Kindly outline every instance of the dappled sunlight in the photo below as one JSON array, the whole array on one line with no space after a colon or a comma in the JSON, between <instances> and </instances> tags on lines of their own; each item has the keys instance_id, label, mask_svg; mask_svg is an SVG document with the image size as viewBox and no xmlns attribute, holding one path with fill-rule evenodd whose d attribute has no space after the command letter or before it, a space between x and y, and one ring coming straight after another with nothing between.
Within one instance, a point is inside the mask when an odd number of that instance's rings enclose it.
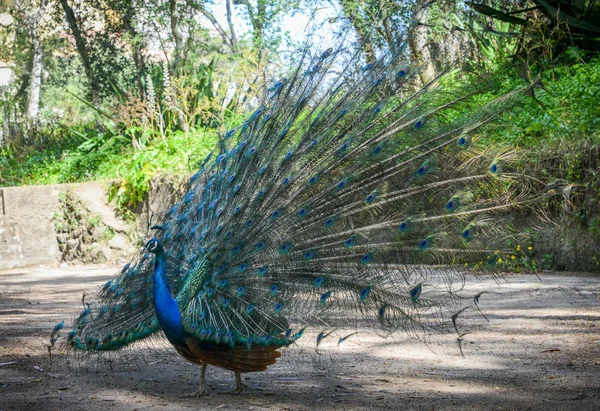
<instances>
[{"instance_id":1,"label":"dappled sunlight","mask_svg":"<svg viewBox=\"0 0 600 411\"><path fill-rule=\"evenodd\" d=\"M578 404L599 404L600 344L598 296L600 282L597 278L553 276L541 286L535 281L520 283L512 290L480 303L489 323L475 310L466 311L458 325L470 332L462 337L462 357L454 330L429 336L422 341L399 333L382 340L374 333L360 333L337 345L337 338L352 333L349 329L336 330L338 337L326 338L315 352L313 333L308 333L298 344L284 350L282 358L265 372L243 374L243 381L248 387L241 396L215 394L235 388L233 373L213 367L207 371L207 386L210 396L201 398L181 398L197 389L200 368L184 361L164 339L136 344L111 356L75 356L56 350L50 363L46 347L49 333L57 321L70 318L81 306L81 295L94 289L112 277L112 267L71 267L48 270L41 268L0 273L0 364L0 381L4 384L3 401L21 406L24 395L30 405L55 404L60 409L76 407L83 401L92 409L194 408L207 409L224 408L245 409L249 407L305 409L307 397L322 407L395 409L400 401L408 408L524 408L528 404L552 404L549 409L568 409ZM581 289L593 292L580 294Z\"/></svg>"}]
</instances>

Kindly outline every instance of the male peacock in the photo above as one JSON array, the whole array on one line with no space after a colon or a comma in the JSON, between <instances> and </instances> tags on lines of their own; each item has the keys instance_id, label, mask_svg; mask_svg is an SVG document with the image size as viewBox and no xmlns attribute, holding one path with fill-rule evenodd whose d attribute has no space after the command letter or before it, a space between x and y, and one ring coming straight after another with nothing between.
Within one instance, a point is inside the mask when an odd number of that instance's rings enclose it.
<instances>
[{"instance_id":1,"label":"male peacock","mask_svg":"<svg viewBox=\"0 0 600 411\"><path fill-rule=\"evenodd\" d=\"M459 291L466 273L494 266L508 240L518 233L506 218L510 210L531 205L543 195L536 181L512 170L516 156L513 150L478 146L476 131L532 87L524 87L481 106L472 103L490 83L482 78L479 90L463 90L460 95L451 95L446 85L461 78L457 64L452 64L424 84L419 80L419 65L410 64L403 43L371 64L360 64L360 54L351 50L346 37L337 49L306 47L300 54L298 68L266 90L264 101L240 127L226 132L213 159L210 155L189 181L186 194L166 214L143 250L101 289L95 301L84 309L65 338L69 347L90 352L115 351L163 330L170 343L189 361L203 366L199 394L204 394L204 377L207 363L236 372L237 391L243 390L239 373L264 370L281 356L279 350L298 342L308 326L315 332L317 346L339 329L353 329L352 334L339 334L339 342L362 330L422 332L453 323L468 301ZM53 330L52 343L59 337L62 322Z\"/></svg>"}]
</instances>

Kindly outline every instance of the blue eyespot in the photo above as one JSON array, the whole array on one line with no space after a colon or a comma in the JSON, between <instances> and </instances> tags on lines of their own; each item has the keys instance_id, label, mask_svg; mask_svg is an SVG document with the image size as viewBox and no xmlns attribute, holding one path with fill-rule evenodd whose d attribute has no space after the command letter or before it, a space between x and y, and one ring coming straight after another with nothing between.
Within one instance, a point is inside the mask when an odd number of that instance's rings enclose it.
<instances>
[{"instance_id":1,"label":"blue eyespot","mask_svg":"<svg viewBox=\"0 0 600 411\"><path fill-rule=\"evenodd\" d=\"M490 173L494 175L498 175L502 173L502 165L500 162L496 162L492 164L489 169Z\"/></svg>"},{"instance_id":2,"label":"blue eyespot","mask_svg":"<svg viewBox=\"0 0 600 411\"><path fill-rule=\"evenodd\" d=\"M362 264L366 264L370 262L371 261L373 257L373 253L369 252L365 254L361 257L361 262Z\"/></svg>"},{"instance_id":3,"label":"blue eyespot","mask_svg":"<svg viewBox=\"0 0 600 411\"><path fill-rule=\"evenodd\" d=\"M422 290L422 283L420 283L412 289L410 291L410 296L412 301L416 303L421 294Z\"/></svg>"},{"instance_id":4,"label":"blue eyespot","mask_svg":"<svg viewBox=\"0 0 600 411\"><path fill-rule=\"evenodd\" d=\"M399 225L398 230L403 233L409 231L412 227L412 222L409 220L405 220L407 221L404 221Z\"/></svg>"},{"instance_id":5,"label":"blue eyespot","mask_svg":"<svg viewBox=\"0 0 600 411\"><path fill-rule=\"evenodd\" d=\"M462 148L465 148L469 147L472 141L470 135L463 135L458 138L457 141L458 146Z\"/></svg>"},{"instance_id":6,"label":"blue eyespot","mask_svg":"<svg viewBox=\"0 0 600 411\"><path fill-rule=\"evenodd\" d=\"M423 128L425 125L427 121L428 120L424 117L422 117L416 121L414 125L414 129L418 130Z\"/></svg>"},{"instance_id":7,"label":"blue eyespot","mask_svg":"<svg viewBox=\"0 0 600 411\"><path fill-rule=\"evenodd\" d=\"M459 199L455 197L456 198L453 198L446 203L445 208L447 212L452 212L456 210L459 207L460 203Z\"/></svg>"},{"instance_id":8,"label":"blue eyespot","mask_svg":"<svg viewBox=\"0 0 600 411\"><path fill-rule=\"evenodd\" d=\"M326 281L326 277L322 275L320 276L318 276L315 280L315 286L317 287L321 287Z\"/></svg>"},{"instance_id":9,"label":"blue eyespot","mask_svg":"<svg viewBox=\"0 0 600 411\"><path fill-rule=\"evenodd\" d=\"M463 231L462 234L463 239L469 241L467 240L471 240L474 234L474 232L475 230L473 226L472 228L468 228Z\"/></svg>"},{"instance_id":10,"label":"blue eyespot","mask_svg":"<svg viewBox=\"0 0 600 411\"><path fill-rule=\"evenodd\" d=\"M428 238L423 240L419 243L419 249L423 251L426 250L431 247L432 243L432 239Z\"/></svg>"},{"instance_id":11,"label":"blue eyespot","mask_svg":"<svg viewBox=\"0 0 600 411\"><path fill-rule=\"evenodd\" d=\"M417 169L417 175L420 177L424 176L426 174L430 171L430 167L429 163L425 162Z\"/></svg>"},{"instance_id":12,"label":"blue eyespot","mask_svg":"<svg viewBox=\"0 0 600 411\"><path fill-rule=\"evenodd\" d=\"M403 67L397 71L397 76L401 78L404 77L409 74L410 70L410 68L408 67Z\"/></svg>"},{"instance_id":13,"label":"blue eyespot","mask_svg":"<svg viewBox=\"0 0 600 411\"><path fill-rule=\"evenodd\" d=\"M284 254L288 253L291 247L292 246L288 243L283 243L280 247L279 249L280 253Z\"/></svg>"},{"instance_id":14,"label":"blue eyespot","mask_svg":"<svg viewBox=\"0 0 600 411\"><path fill-rule=\"evenodd\" d=\"M326 228L332 228L336 221L336 218L334 217L330 217L325 220L324 224Z\"/></svg>"},{"instance_id":15,"label":"blue eyespot","mask_svg":"<svg viewBox=\"0 0 600 411\"><path fill-rule=\"evenodd\" d=\"M364 287L360 292L360 297L361 301L364 301L369 296L371 289L370 287Z\"/></svg>"}]
</instances>

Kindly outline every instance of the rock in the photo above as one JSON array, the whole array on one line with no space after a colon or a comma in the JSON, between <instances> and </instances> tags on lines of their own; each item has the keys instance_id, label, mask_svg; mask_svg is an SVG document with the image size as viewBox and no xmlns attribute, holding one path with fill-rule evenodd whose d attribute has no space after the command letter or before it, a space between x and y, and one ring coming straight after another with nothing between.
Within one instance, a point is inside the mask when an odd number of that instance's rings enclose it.
<instances>
[{"instance_id":1,"label":"rock","mask_svg":"<svg viewBox=\"0 0 600 411\"><path fill-rule=\"evenodd\" d=\"M107 262L107 258L103 251L104 250L97 248L99 249L94 249L91 254L92 258L92 262L98 264L106 263Z\"/></svg>"},{"instance_id":2,"label":"rock","mask_svg":"<svg viewBox=\"0 0 600 411\"><path fill-rule=\"evenodd\" d=\"M82 236L83 231L81 227L77 227L74 231L73 229L72 237L74 238L78 238Z\"/></svg>"},{"instance_id":3,"label":"rock","mask_svg":"<svg viewBox=\"0 0 600 411\"><path fill-rule=\"evenodd\" d=\"M106 246L102 246L100 247L104 255L108 261L112 261L114 258L114 253L115 253L110 247Z\"/></svg>"},{"instance_id":4,"label":"rock","mask_svg":"<svg viewBox=\"0 0 600 411\"><path fill-rule=\"evenodd\" d=\"M84 231L83 234L82 239L83 243L88 244L92 243L93 241L92 237L86 232L88 231Z\"/></svg>"},{"instance_id":5,"label":"rock","mask_svg":"<svg viewBox=\"0 0 600 411\"><path fill-rule=\"evenodd\" d=\"M92 233L92 238L94 242L98 242L102 240L104 238L106 231L106 227L104 226L99 226L95 228Z\"/></svg>"},{"instance_id":6,"label":"rock","mask_svg":"<svg viewBox=\"0 0 600 411\"><path fill-rule=\"evenodd\" d=\"M108 244L111 249L126 251L132 248L128 241L126 237L120 234L115 234L115 236L110 240L109 244Z\"/></svg>"},{"instance_id":7,"label":"rock","mask_svg":"<svg viewBox=\"0 0 600 411\"><path fill-rule=\"evenodd\" d=\"M71 239L67 240L67 249L70 250L76 250L79 244L79 241L76 239Z\"/></svg>"},{"instance_id":8,"label":"rock","mask_svg":"<svg viewBox=\"0 0 600 411\"><path fill-rule=\"evenodd\" d=\"M67 234L58 234L56 238L57 238L58 244L61 245L66 243L68 237Z\"/></svg>"}]
</instances>

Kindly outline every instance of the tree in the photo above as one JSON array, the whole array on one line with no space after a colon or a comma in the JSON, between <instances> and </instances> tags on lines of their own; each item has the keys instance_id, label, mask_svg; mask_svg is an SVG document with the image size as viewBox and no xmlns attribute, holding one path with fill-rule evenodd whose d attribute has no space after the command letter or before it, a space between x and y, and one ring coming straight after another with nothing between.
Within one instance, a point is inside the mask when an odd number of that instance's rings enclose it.
<instances>
[{"instance_id":1,"label":"tree","mask_svg":"<svg viewBox=\"0 0 600 411\"><path fill-rule=\"evenodd\" d=\"M67 0L59 0L64 12L65 17L71 32L75 41L76 47L88 81L89 94L91 99L96 102L99 100L97 82L92 67L87 42L80 29L77 18L74 11Z\"/></svg>"},{"instance_id":2,"label":"tree","mask_svg":"<svg viewBox=\"0 0 600 411\"><path fill-rule=\"evenodd\" d=\"M231 0L226 0L227 19L229 30L229 34L224 30L215 17L206 7L203 1L188 0L187 3L190 8L199 12L206 18L209 20L222 39L224 44L230 49L232 53L237 53L237 38L232 20L232 15Z\"/></svg>"},{"instance_id":3,"label":"tree","mask_svg":"<svg viewBox=\"0 0 600 411\"><path fill-rule=\"evenodd\" d=\"M32 58L31 71L28 102L26 115L31 120L36 121L39 115L40 101L40 97L42 78L42 72L43 66L42 57L43 53L39 30L39 24L48 4L48 0L41 0L39 6L30 10L25 16L26 25L30 32L32 44Z\"/></svg>"}]
</instances>

